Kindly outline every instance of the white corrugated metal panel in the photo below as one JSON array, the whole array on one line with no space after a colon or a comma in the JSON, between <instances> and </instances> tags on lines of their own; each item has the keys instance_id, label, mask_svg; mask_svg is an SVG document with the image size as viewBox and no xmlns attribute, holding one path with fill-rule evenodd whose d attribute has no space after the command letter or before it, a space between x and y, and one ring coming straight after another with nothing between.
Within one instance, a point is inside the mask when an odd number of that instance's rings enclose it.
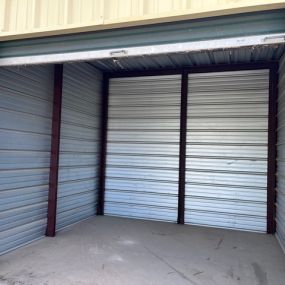
<instances>
[{"instance_id":1,"label":"white corrugated metal panel","mask_svg":"<svg viewBox=\"0 0 285 285\"><path fill-rule=\"evenodd\" d=\"M278 88L279 92L278 97L278 131L277 154L277 194L276 217L276 228L277 236L285 251L285 54L280 61L279 78L279 84Z\"/></svg>"},{"instance_id":2,"label":"white corrugated metal panel","mask_svg":"<svg viewBox=\"0 0 285 285\"><path fill-rule=\"evenodd\" d=\"M0 68L0 174L0 254L27 243L43 236L45 232L47 209L51 130L51 121L53 90L53 68L49 65L24 68Z\"/></svg>"},{"instance_id":3,"label":"white corrugated metal panel","mask_svg":"<svg viewBox=\"0 0 285 285\"><path fill-rule=\"evenodd\" d=\"M177 221L178 172L179 150L180 105L181 75L173 75L169 76L156 76L110 79L107 156L106 177L105 214L157 220Z\"/></svg>"},{"instance_id":4,"label":"white corrugated metal panel","mask_svg":"<svg viewBox=\"0 0 285 285\"><path fill-rule=\"evenodd\" d=\"M220 72L189 74L188 99L187 134L186 181L185 218L186 223L191 224L266 232L267 191L267 144L269 70L251 70L249 71Z\"/></svg>"},{"instance_id":5,"label":"white corrugated metal panel","mask_svg":"<svg viewBox=\"0 0 285 285\"><path fill-rule=\"evenodd\" d=\"M58 199L57 216L57 229L59 229L96 214L98 183L99 153L101 94L101 88L102 78L100 73L93 67L85 63L64 65L63 82L62 116L60 148L59 171Z\"/></svg>"},{"instance_id":6,"label":"white corrugated metal panel","mask_svg":"<svg viewBox=\"0 0 285 285\"><path fill-rule=\"evenodd\" d=\"M89 31L111 28L173 21L223 15L284 8L285 4L283 0L240 0L236 1L230 0L153 0L0 0L0 38L9 39L45 35L60 34Z\"/></svg>"}]
</instances>

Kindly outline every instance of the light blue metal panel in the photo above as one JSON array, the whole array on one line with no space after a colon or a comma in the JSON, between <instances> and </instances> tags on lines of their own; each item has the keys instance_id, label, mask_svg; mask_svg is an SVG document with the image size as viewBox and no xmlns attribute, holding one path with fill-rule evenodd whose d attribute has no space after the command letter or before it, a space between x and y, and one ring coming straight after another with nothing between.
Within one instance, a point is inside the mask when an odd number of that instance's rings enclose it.
<instances>
[{"instance_id":1,"label":"light blue metal panel","mask_svg":"<svg viewBox=\"0 0 285 285\"><path fill-rule=\"evenodd\" d=\"M51 122L53 91L53 66L36 66L25 68L0 68L0 75L0 188L0 254L21 246L43 236L45 232L47 209L51 134Z\"/></svg>"},{"instance_id":2,"label":"light blue metal panel","mask_svg":"<svg viewBox=\"0 0 285 285\"><path fill-rule=\"evenodd\" d=\"M57 230L89 217L96 214L98 184L100 124L102 78L100 73L93 67L85 63L64 65L63 84L62 120L61 129L59 169L58 201L57 210Z\"/></svg>"},{"instance_id":3,"label":"light blue metal panel","mask_svg":"<svg viewBox=\"0 0 285 285\"><path fill-rule=\"evenodd\" d=\"M156 220L177 221L178 174L179 156L180 101L181 75L172 75L170 76L156 76L110 79L107 155L105 204L105 215L112 215Z\"/></svg>"},{"instance_id":4,"label":"light blue metal panel","mask_svg":"<svg viewBox=\"0 0 285 285\"><path fill-rule=\"evenodd\" d=\"M280 61L279 78L279 84L278 88L279 92L278 97L278 131L277 154L277 192L276 215L276 228L277 236L285 252L285 53Z\"/></svg>"},{"instance_id":5,"label":"light blue metal panel","mask_svg":"<svg viewBox=\"0 0 285 285\"><path fill-rule=\"evenodd\" d=\"M267 170L268 106L269 70L264 70L250 71L218 72L194 74L189 75L187 130L186 175L185 222L189 224L266 232L267 195Z\"/></svg>"}]
</instances>

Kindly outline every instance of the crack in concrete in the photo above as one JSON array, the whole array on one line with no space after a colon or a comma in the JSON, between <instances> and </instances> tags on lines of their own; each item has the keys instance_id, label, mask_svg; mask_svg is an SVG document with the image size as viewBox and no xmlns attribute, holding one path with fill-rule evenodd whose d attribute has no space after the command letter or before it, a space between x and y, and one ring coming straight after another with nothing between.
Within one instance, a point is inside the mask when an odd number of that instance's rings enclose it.
<instances>
[{"instance_id":1,"label":"crack in concrete","mask_svg":"<svg viewBox=\"0 0 285 285\"><path fill-rule=\"evenodd\" d=\"M180 271L176 268L170 264L165 260L161 257L148 248L149 247L143 246L149 253L166 265L173 270L182 278L188 282L193 285L199 285L184 274L184 273Z\"/></svg>"},{"instance_id":2,"label":"crack in concrete","mask_svg":"<svg viewBox=\"0 0 285 285\"><path fill-rule=\"evenodd\" d=\"M219 249L224 239L222 238L221 237L215 249L217 249L215 250Z\"/></svg>"},{"instance_id":3,"label":"crack in concrete","mask_svg":"<svg viewBox=\"0 0 285 285\"><path fill-rule=\"evenodd\" d=\"M259 285L268 285L267 273L264 271L258 263L252 263L252 268L253 266L254 271L258 284Z\"/></svg>"},{"instance_id":4,"label":"crack in concrete","mask_svg":"<svg viewBox=\"0 0 285 285\"><path fill-rule=\"evenodd\" d=\"M195 273L192 275L194 276L204 273L204 271L199 271Z\"/></svg>"}]
</instances>

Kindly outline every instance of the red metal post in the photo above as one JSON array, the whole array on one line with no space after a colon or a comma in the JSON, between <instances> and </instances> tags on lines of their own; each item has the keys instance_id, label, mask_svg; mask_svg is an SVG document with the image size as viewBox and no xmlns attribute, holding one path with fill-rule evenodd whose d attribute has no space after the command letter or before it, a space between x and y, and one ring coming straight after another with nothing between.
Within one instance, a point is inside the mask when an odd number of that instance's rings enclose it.
<instances>
[{"instance_id":1,"label":"red metal post","mask_svg":"<svg viewBox=\"0 0 285 285\"><path fill-rule=\"evenodd\" d=\"M50 167L49 183L48 204L47 227L46 232L46 236L53 237L55 236L56 228L56 220L57 198L58 179L59 161L60 134L61 118L62 92L63 70L63 64L56 64L54 68L54 94L53 103L52 126L51 148Z\"/></svg>"}]
</instances>

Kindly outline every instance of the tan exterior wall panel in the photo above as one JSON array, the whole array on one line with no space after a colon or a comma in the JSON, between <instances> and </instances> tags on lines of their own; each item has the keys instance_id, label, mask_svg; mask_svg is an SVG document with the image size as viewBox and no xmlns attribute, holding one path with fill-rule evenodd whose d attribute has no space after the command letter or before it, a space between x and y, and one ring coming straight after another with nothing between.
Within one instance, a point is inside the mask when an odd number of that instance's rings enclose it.
<instances>
[{"instance_id":1,"label":"tan exterior wall panel","mask_svg":"<svg viewBox=\"0 0 285 285\"><path fill-rule=\"evenodd\" d=\"M122 27L181 20L249 12L285 8L285 1L275 0L0 0L0 40L8 40L20 38L24 38L90 31Z\"/></svg>"}]
</instances>

